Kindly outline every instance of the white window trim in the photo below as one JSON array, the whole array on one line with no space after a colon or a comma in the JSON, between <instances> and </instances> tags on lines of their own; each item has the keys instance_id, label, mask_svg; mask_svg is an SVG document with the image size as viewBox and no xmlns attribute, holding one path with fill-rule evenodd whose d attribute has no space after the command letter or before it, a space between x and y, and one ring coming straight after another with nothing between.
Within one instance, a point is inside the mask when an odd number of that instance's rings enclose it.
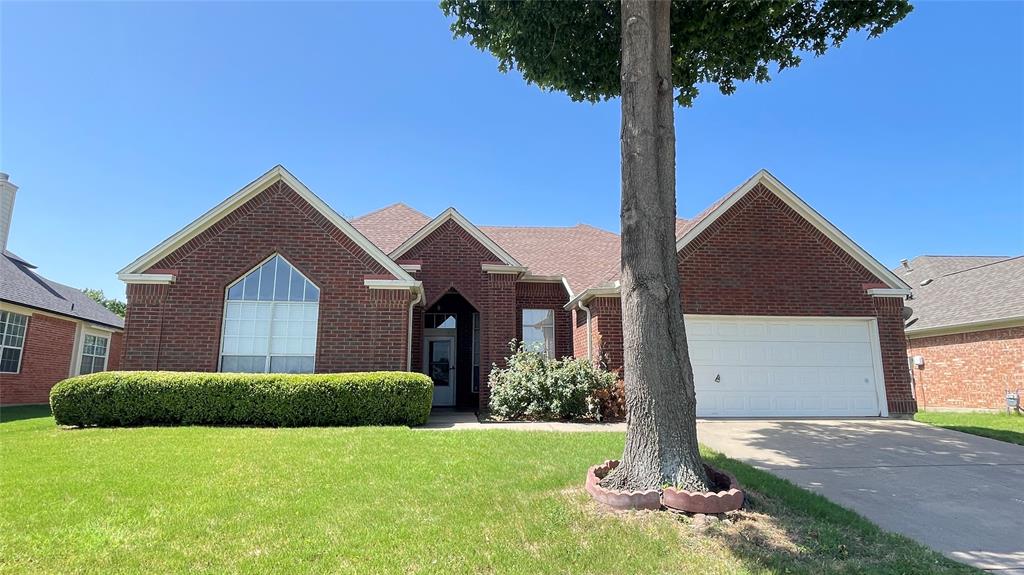
<instances>
[{"instance_id":1,"label":"white window trim","mask_svg":"<svg viewBox=\"0 0 1024 575\"><path fill-rule=\"evenodd\" d=\"M271 321L273 321L274 305L307 305L311 303L317 303L317 326L314 347L312 373L316 373L316 367L317 355L316 350L319 345L319 304L322 299L323 291L321 287L302 272L284 256L277 252L275 252L243 273L224 288L224 297L222 309L219 351L217 369L221 373L223 369L224 349L224 333L226 317L227 304L232 301L251 303L265 303L271 305ZM246 276L257 270L267 262L278 256L305 280L317 288L320 294L316 302L295 301L257 300L228 300L228 293L233 286L244 280ZM291 354L285 353L271 354L272 337L267 336L267 347L265 357L264 371L258 373L277 373L269 371L272 357L310 357L305 354ZM242 354L233 354L237 357Z\"/></svg>"},{"instance_id":2,"label":"white window trim","mask_svg":"<svg viewBox=\"0 0 1024 575\"><path fill-rule=\"evenodd\" d=\"M112 332L101 331L90 327L84 327L80 331L80 335L78 343L76 347L76 363L72 376L81 375L81 369L85 353L85 339L87 335L105 339L107 343L103 363L103 367L102 371L107 371L109 362L110 352L110 348L112 340ZM90 355L90 357L99 357L95 356Z\"/></svg>"},{"instance_id":3,"label":"white window trim","mask_svg":"<svg viewBox=\"0 0 1024 575\"><path fill-rule=\"evenodd\" d=\"M555 308L523 308L520 314L519 320L520 324L520 329L523 333L523 342L525 345L525 324L524 326L525 314L528 311L542 311L551 313L551 353L549 357L551 359L557 359L557 342L556 338L557 316Z\"/></svg>"},{"instance_id":4,"label":"white window trim","mask_svg":"<svg viewBox=\"0 0 1024 575\"><path fill-rule=\"evenodd\" d=\"M12 346L6 346L3 342L2 334L0 334L0 354L5 349L9 347L12 349L20 349L17 368L14 372L0 372L0 374L9 375L19 375L25 354L25 345L28 339L31 316L32 315L20 313L6 309L1 310L14 315L18 315L26 318L24 329L25 329L22 340L22 344L20 348Z\"/></svg>"}]
</instances>

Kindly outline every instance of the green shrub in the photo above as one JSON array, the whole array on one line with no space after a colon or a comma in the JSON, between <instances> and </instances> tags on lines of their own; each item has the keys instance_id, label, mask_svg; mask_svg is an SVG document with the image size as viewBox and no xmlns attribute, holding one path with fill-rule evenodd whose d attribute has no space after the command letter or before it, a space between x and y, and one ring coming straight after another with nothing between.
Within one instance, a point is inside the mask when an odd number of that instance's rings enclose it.
<instances>
[{"instance_id":1,"label":"green shrub","mask_svg":"<svg viewBox=\"0 0 1024 575\"><path fill-rule=\"evenodd\" d=\"M131 426L153 424L249 425L278 427L356 425L417 425L425 423L431 408L433 384L426 375L406 372L383 372L320 374L266 374L128 371L111 371L70 378L60 382L50 391L51 410L58 424L76 426Z\"/></svg>"},{"instance_id":2,"label":"green shrub","mask_svg":"<svg viewBox=\"0 0 1024 575\"><path fill-rule=\"evenodd\" d=\"M587 359L564 358L560 360L549 358L543 353L526 349L523 345L512 342L510 355L505 368L493 367L489 379L491 388L490 407L493 415L502 419L561 419L598 418L600 403L595 395L598 391L611 389L617 380L614 374L594 366Z\"/></svg>"}]
</instances>

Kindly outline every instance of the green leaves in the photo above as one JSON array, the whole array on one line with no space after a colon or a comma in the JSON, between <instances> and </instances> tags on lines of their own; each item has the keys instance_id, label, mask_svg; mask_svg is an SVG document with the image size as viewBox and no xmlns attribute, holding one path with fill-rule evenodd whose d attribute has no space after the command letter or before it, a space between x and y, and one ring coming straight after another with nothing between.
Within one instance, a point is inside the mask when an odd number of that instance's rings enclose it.
<instances>
[{"instance_id":1,"label":"green leaves","mask_svg":"<svg viewBox=\"0 0 1024 575\"><path fill-rule=\"evenodd\" d=\"M51 391L50 402L57 424L74 426L201 425L248 425L278 427L356 425L418 425L426 422L431 408L433 384L426 375L406 372L383 372L324 374L260 374L181 372L122 372L112 371L74 377L58 383Z\"/></svg>"},{"instance_id":2,"label":"green leaves","mask_svg":"<svg viewBox=\"0 0 1024 575\"><path fill-rule=\"evenodd\" d=\"M876 0L851 2L843 0L674 1L672 7L673 82L678 92L676 102L689 107L699 94L699 84L716 84L723 94L733 94L739 81L769 82L773 66L778 71L799 65L804 55L821 55L845 41L851 32L865 30L870 38L878 36L903 19L913 8L906 0ZM600 0L583 2L442 0L439 7L452 20L451 29L455 38L468 37L472 45L496 56L500 72L518 70L526 81L545 90L565 92L572 100L596 102L619 96L620 16L618 0Z\"/></svg>"},{"instance_id":3,"label":"green leaves","mask_svg":"<svg viewBox=\"0 0 1024 575\"><path fill-rule=\"evenodd\" d=\"M491 387L490 408L496 417L504 419L538 419L542 420L588 418L597 417L600 405L595 396L596 391L612 388L617 376L592 365L589 360L566 357L560 360L549 358L543 353L526 349L521 342L517 347L513 341L511 356L507 358L507 367L493 367L489 379Z\"/></svg>"}]
</instances>

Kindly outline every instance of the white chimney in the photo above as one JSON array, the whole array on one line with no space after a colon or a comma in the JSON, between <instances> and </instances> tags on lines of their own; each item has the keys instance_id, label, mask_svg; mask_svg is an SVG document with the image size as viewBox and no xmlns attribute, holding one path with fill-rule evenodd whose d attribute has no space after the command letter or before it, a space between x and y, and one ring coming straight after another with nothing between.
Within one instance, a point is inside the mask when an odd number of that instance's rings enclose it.
<instances>
[{"instance_id":1,"label":"white chimney","mask_svg":"<svg viewBox=\"0 0 1024 575\"><path fill-rule=\"evenodd\" d=\"M16 194L18 187L10 182L8 174L0 172L0 243L0 252L6 250L9 236Z\"/></svg>"}]
</instances>

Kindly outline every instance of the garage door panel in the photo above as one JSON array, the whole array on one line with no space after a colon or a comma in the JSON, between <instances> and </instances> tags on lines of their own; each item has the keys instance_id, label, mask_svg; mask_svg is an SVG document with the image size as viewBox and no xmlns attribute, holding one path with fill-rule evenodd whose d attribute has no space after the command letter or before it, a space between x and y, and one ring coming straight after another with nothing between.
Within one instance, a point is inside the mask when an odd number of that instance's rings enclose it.
<instances>
[{"instance_id":1,"label":"garage door panel","mask_svg":"<svg viewBox=\"0 0 1024 575\"><path fill-rule=\"evenodd\" d=\"M830 318L705 318L686 316L697 395L697 411L700 416L798 416L831 415L836 416L879 415L875 359L875 340L871 337L870 324L867 320L837 320Z\"/></svg>"}]
</instances>

